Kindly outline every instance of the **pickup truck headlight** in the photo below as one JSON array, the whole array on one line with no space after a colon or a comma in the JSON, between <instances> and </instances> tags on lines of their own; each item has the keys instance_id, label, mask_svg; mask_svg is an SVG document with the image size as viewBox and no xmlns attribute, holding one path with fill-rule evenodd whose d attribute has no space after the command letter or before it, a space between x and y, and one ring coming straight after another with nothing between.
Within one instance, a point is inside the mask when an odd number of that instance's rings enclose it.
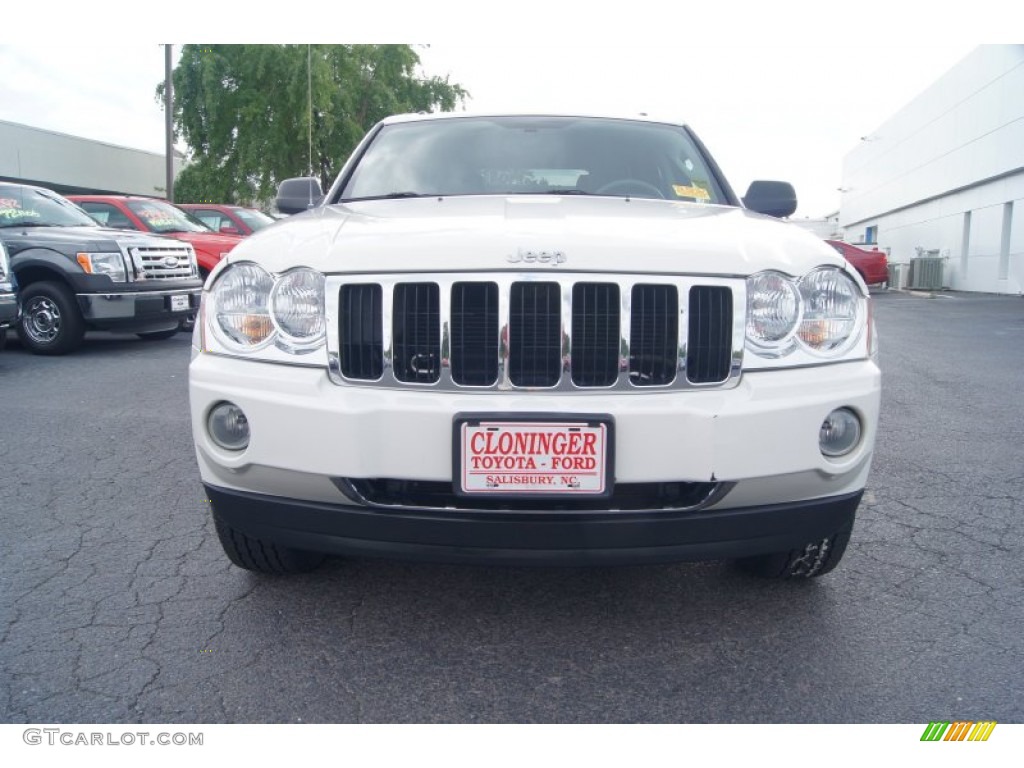
<instances>
[{"instance_id":1,"label":"pickup truck headlight","mask_svg":"<svg viewBox=\"0 0 1024 768\"><path fill-rule=\"evenodd\" d=\"M260 353L261 359L284 360L325 348L326 334L324 275L310 268L300 267L275 276L253 262L240 262L228 266L216 277L208 297L207 321L217 348L209 350L232 354Z\"/></svg>"},{"instance_id":2,"label":"pickup truck headlight","mask_svg":"<svg viewBox=\"0 0 1024 768\"><path fill-rule=\"evenodd\" d=\"M764 361L775 361L781 365L810 363L823 358L837 359L846 356L862 337L867 321L868 300L854 279L837 267L821 266L797 279L778 272L768 271L750 276L747 280L747 320L746 333L748 350Z\"/></svg>"},{"instance_id":3,"label":"pickup truck headlight","mask_svg":"<svg viewBox=\"0 0 1024 768\"><path fill-rule=\"evenodd\" d=\"M120 253L94 253L78 252L75 257L78 263L86 273L98 275L105 275L115 282L126 282L126 270L124 261Z\"/></svg>"}]
</instances>

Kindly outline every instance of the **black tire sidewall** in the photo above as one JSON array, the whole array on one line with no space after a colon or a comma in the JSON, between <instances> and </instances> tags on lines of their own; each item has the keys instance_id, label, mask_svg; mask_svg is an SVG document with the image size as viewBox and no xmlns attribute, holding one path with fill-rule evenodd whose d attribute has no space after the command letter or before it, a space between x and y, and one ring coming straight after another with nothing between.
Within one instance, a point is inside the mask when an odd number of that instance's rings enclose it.
<instances>
[{"instance_id":1,"label":"black tire sidewall","mask_svg":"<svg viewBox=\"0 0 1024 768\"><path fill-rule=\"evenodd\" d=\"M63 284L45 281L30 284L22 289L20 299L22 310L22 316L18 326L18 335L23 347L35 354L46 355L61 355L74 350L81 344L85 331L85 321L71 291ZM33 339L25 329L28 318L25 309L33 298L44 296L56 304L61 316L61 328L53 342L42 344Z\"/></svg>"}]
</instances>

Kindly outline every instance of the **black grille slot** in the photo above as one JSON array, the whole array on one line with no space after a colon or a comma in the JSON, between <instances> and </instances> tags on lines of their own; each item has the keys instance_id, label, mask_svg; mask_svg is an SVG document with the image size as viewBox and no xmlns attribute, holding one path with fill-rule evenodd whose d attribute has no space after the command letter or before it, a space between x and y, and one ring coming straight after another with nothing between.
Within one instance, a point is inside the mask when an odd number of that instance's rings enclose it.
<instances>
[{"instance_id":1,"label":"black grille slot","mask_svg":"<svg viewBox=\"0 0 1024 768\"><path fill-rule=\"evenodd\" d=\"M670 384L675 378L678 364L679 322L678 294L675 286L640 284L633 287L631 300L630 381L634 386L656 386Z\"/></svg>"},{"instance_id":2,"label":"black grille slot","mask_svg":"<svg viewBox=\"0 0 1024 768\"><path fill-rule=\"evenodd\" d=\"M406 382L434 383L440 379L440 304L438 285L433 283L400 283L394 287L393 322L394 372L396 380Z\"/></svg>"},{"instance_id":3,"label":"black grille slot","mask_svg":"<svg viewBox=\"0 0 1024 768\"><path fill-rule=\"evenodd\" d=\"M572 324L571 357L572 381L579 386L596 387L613 385L618 377L620 338L620 306L618 285L607 283L578 283L573 286L572 299Z\"/></svg>"},{"instance_id":4,"label":"black grille slot","mask_svg":"<svg viewBox=\"0 0 1024 768\"><path fill-rule=\"evenodd\" d=\"M688 381L695 383L708 383L721 382L728 378L731 369L733 311L731 290L725 287L707 286L693 286L689 293L689 320L686 371Z\"/></svg>"},{"instance_id":5,"label":"black grille slot","mask_svg":"<svg viewBox=\"0 0 1024 768\"><path fill-rule=\"evenodd\" d=\"M496 283L461 282L453 284L451 298L451 372L454 383L465 386L489 386L496 382L498 374L498 287Z\"/></svg>"},{"instance_id":6,"label":"black grille slot","mask_svg":"<svg viewBox=\"0 0 1024 768\"><path fill-rule=\"evenodd\" d=\"M509 374L511 382L517 386L547 387L555 385L559 382L561 362L561 319L560 314L561 292L558 283L532 283L521 282L512 284L510 305Z\"/></svg>"},{"instance_id":7,"label":"black grille slot","mask_svg":"<svg viewBox=\"0 0 1024 768\"><path fill-rule=\"evenodd\" d=\"M564 498L539 500L526 497L514 501L460 496L454 493L451 482L392 479L334 478L335 484L345 492L350 489L371 504L415 508L437 508L461 510L481 509L494 511L511 510L516 512L531 511L563 511L567 512L667 510L692 508L704 504L720 487L718 483L698 482L671 482L615 483L611 497L598 499Z\"/></svg>"},{"instance_id":8,"label":"black grille slot","mask_svg":"<svg viewBox=\"0 0 1024 768\"><path fill-rule=\"evenodd\" d=\"M382 305L382 287L375 284L348 284L341 287L339 317L340 361L342 375L352 379L375 380L381 378L383 371Z\"/></svg>"}]
</instances>

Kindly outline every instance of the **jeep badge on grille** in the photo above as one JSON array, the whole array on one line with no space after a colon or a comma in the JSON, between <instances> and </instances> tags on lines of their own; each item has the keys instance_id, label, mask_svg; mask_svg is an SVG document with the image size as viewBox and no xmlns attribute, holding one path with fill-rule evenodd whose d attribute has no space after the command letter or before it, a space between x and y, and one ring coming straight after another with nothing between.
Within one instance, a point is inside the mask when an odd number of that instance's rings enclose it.
<instances>
[{"instance_id":1,"label":"jeep badge on grille","mask_svg":"<svg viewBox=\"0 0 1024 768\"><path fill-rule=\"evenodd\" d=\"M567 261L567 257L563 251L533 251L520 248L516 254L510 254L505 258L512 263L527 263L548 264L556 266Z\"/></svg>"}]
</instances>

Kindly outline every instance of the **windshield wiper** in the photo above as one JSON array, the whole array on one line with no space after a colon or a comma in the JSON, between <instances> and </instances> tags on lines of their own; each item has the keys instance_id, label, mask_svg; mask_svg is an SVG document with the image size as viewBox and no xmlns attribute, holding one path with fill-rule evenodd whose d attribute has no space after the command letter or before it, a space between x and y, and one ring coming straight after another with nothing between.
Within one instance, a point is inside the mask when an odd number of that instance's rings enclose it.
<instances>
[{"instance_id":1,"label":"windshield wiper","mask_svg":"<svg viewBox=\"0 0 1024 768\"><path fill-rule=\"evenodd\" d=\"M9 224L0 224L0 227L4 228L29 227L42 227L61 226L48 223L29 221L24 222Z\"/></svg>"},{"instance_id":2,"label":"windshield wiper","mask_svg":"<svg viewBox=\"0 0 1024 768\"><path fill-rule=\"evenodd\" d=\"M510 194L533 194L556 195L590 195L591 193L581 189L575 188L566 188L562 189L548 189L532 191L526 191L514 192Z\"/></svg>"},{"instance_id":3,"label":"windshield wiper","mask_svg":"<svg viewBox=\"0 0 1024 768\"><path fill-rule=\"evenodd\" d=\"M353 202L405 198L410 198L433 197L433 194L428 195L410 191L395 191L387 194L345 199L339 202Z\"/></svg>"}]
</instances>

